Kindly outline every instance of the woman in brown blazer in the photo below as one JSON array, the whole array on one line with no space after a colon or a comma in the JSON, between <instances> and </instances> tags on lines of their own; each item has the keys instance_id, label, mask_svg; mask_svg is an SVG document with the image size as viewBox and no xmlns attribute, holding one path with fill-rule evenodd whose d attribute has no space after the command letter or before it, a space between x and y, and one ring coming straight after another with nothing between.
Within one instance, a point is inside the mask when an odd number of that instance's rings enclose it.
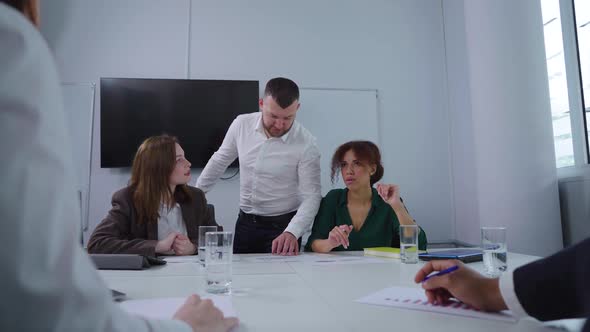
<instances>
[{"instance_id":1,"label":"woman in brown blazer","mask_svg":"<svg viewBox=\"0 0 590 332\"><path fill-rule=\"evenodd\" d=\"M88 253L115 253L138 254L153 256L157 254L190 255L195 254L198 247L198 227L202 225L218 226L213 215L209 212L204 194L200 189L187 185L191 177L190 170L191 163L185 158L184 153L175 137L165 135L147 138L140 146L133 161L130 184L112 195L112 207L105 219L96 227L88 243Z\"/></svg>"}]
</instances>

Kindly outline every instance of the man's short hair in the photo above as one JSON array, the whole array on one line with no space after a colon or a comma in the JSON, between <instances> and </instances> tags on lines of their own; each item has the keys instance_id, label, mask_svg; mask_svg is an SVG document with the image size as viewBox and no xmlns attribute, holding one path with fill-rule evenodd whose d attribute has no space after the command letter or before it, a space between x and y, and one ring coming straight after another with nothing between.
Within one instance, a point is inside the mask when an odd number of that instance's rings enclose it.
<instances>
[{"instance_id":1,"label":"man's short hair","mask_svg":"<svg viewBox=\"0 0 590 332\"><path fill-rule=\"evenodd\" d=\"M289 79L281 77L277 77L272 79L267 82L265 89L264 96L271 96L275 101L281 108L286 108L292 104L295 101L299 99L299 89L296 83Z\"/></svg>"}]
</instances>

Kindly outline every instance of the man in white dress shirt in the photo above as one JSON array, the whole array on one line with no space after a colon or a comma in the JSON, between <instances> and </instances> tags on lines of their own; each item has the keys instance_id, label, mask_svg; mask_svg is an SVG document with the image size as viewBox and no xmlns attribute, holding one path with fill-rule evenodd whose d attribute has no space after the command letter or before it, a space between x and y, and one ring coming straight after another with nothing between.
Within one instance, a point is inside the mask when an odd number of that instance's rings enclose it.
<instances>
[{"instance_id":1,"label":"man in white dress shirt","mask_svg":"<svg viewBox=\"0 0 590 332\"><path fill-rule=\"evenodd\" d=\"M264 95L259 102L261 112L240 115L233 121L220 147L210 159L197 181L196 186L205 192L209 191L231 163L238 157L240 165L240 209L234 235L234 253L273 253L285 255L298 254L302 236L311 226L319 207L321 196L320 171L320 155L313 136L295 119L299 106L299 87L290 79L278 77L270 80L266 85Z\"/></svg>"},{"instance_id":2,"label":"man in white dress shirt","mask_svg":"<svg viewBox=\"0 0 590 332\"><path fill-rule=\"evenodd\" d=\"M86 253L79 245L79 213L73 180L74 174L70 143L66 126L56 68L46 43L31 22L38 26L39 18L37 0L0 0L0 154L2 158L0 165L0 219L2 226L0 241L4 247L0 252L2 267L0 289L2 296L0 303L0 331L227 331L237 324L236 318L224 319L222 313L208 300L203 301L196 295L190 296L174 316L175 320L150 320L128 314L112 301L110 293L99 276Z\"/></svg>"}]
</instances>

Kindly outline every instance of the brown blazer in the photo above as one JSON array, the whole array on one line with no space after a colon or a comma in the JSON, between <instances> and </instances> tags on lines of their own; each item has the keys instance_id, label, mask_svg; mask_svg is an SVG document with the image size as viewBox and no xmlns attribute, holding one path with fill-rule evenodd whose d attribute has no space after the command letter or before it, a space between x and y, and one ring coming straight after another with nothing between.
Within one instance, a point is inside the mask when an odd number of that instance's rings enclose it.
<instances>
[{"instance_id":1,"label":"brown blazer","mask_svg":"<svg viewBox=\"0 0 590 332\"><path fill-rule=\"evenodd\" d=\"M146 223L139 223L137 213L135 209L130 188L126 187L114 193L112 197L112 207L105 219L96 227L88 243L88 252L106 254L137 254L155 256L155 248L158 241L158 227L156 222ZM183 219L185 223L188 236L193 244L198 247L198 227L204 225L221 227L215 222L214 217L209 211L204 193L198 188L188 186L192 199L186 203L180 203Z\"/></svg>"}]
</instances>

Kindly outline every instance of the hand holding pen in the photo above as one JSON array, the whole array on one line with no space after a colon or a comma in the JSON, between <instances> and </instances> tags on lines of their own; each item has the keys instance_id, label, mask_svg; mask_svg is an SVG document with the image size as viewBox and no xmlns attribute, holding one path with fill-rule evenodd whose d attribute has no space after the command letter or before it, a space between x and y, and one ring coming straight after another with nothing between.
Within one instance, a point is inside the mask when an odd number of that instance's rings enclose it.
<instances>
[{"instance_id":1,"label":"hand holding pen","mask_svg":"<svg viewBox=\"0 0 590 332\"><path fill-rule=\"evenodd\" d=\"M461 262L457 260L434 260L426 263L418 272L415 277L415 283L421 283L425 291L429 302L435 304L443 304L454 298L475 308L486 311L499 311L508 309L501 295L499 287L499 280L485 277L474 270L467 267ZM434 274L430 275L433 272L439 272Z\"/></svg>"},{"instance_id":2,"label":"hand holding pen","mask_svg":"<svg viewBox=\"0 0 590 332\"><path fill-rule=\"evenodd\" d=\"M422 283L433 277L441 276L452 272L458 269L459 267L458 265L454 265L437 273L426 276L422 281Z\"/></svg>"},{"instance_id":3,"label":"hand holding pen","mask_svg":"<svg viewBox=\"0 0 590 332\"><path fill-rule=\"evenodd\" d=\"M330 231L328 239L334 248L342 245L346 250L350 244L349 241L349 234L354 230L352 225L337 225Z\"/></svg>"}]
</instances>

